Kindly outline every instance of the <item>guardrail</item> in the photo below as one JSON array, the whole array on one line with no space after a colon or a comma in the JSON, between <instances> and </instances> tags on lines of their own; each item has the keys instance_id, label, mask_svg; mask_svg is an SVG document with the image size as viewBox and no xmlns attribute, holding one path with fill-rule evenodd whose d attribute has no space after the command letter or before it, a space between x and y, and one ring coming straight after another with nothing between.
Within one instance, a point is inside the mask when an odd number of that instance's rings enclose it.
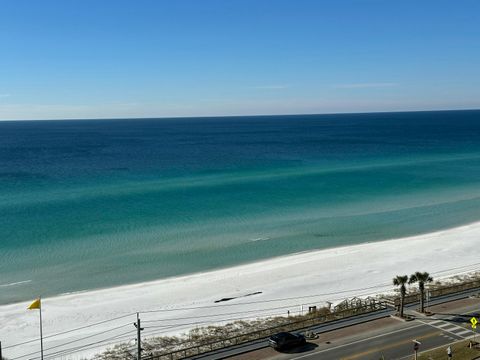
<instances>
[{"instance_id":1,"label":"guardrail","mask_svg":"<svg viewBox=\"0 0 480 360\"><path fill-rule=\"evenodd\" d=\"M141 359L148 360L176 360L183 359L234 346L257 340L264 339L276 333L283 331L293 331L310 328L311 327L333 321L385 309L387 308L385 302L379 301L373 298L361 299L355 298L351 300L346 300L335 307L333 311L321 314L318 310L302 317L283 318L285 322L273 327L268 327L251 332L240 334L231 335L227 334L217 340L208 342L201 343L180 349L156 353Z\"/></svg>"}]
</instances>

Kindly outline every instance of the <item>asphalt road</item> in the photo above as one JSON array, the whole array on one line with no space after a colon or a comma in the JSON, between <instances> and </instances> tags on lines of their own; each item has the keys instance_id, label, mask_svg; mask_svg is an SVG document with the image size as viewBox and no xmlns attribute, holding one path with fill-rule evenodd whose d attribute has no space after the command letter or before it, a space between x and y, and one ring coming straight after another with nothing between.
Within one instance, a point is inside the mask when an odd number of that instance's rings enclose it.
<instances>
[{"instance_id":1,"label":"asphalt road","mask_svg":"<svg viewBox=\"0 0 480 360\"><path fill-rule=\"evenodd\" d=\"M413 339L420 341L422 350L434 348L440 346L446 346L453 341L462 339L462 337L442 331L441 329L436 328L420 323L414 322L409 328L393 331L379 336L369 337L362 340L351 342L325 349L302 353L303 349L298 349L299 353L278 356L278 359L293 359L352 360L380 360L383 355L385 359L391 359L412 358L413 352Z\"/></svg>"},{"instance_id":2,"label":"asphalt road","mask_svg":"<svg viewBox=\"0 0 480 360\"><path fill-rule=\"evenodd\" d=\"M390 309L383 310L342 319L319 325L309 328L309 330L319 333L326 332L355 325L374 320L384 318L390 316L394 311ZM255 351L260 349L269 347L267 338L258 340L235 346L233 346L208 353L192 357L189 359L196 360L213 360L231 358L237 355Z\"/></svg>"},{"instance_id":3,"label":"asphalt road","mask_svg":"<svg viewBox=\"0 0 480 360\"><path fill-rule=\"evenodd\" d=\"M471 316L480 314L480 303L465 307L448 314L441 314L431 317L419 318L413 321L403 323L394 330L383 333L365 334L361 339L353 340L348 337L342 340L340 344L331 345L320 342L316 344L311 343L304 347L295 349L291 353L275 354L265 352L265 359L284 360L316 359L321 360L378 360L382 358L387 359L401 359L405 360L413 358L413 338L421 342L420 351L441 347L446 348L451 343L458 340L471 338L474 334L468 322Z\"/></svg>"},{"instance_id":4,"label":"asphalt road","mask_svg":"<svg viewBox=\"0 0 480 360\"><path fill-rule=\"evenodd\" d=\"M252 342L193 357L192 359L201 359L210 360L230 358L234 359L245 353L241 358L250 359L273 358L278 359L343 359L370 359L379 360L382 354L388 359L397 359L413 354L413 344L412 339L419 337L422 344L421 350L433 348L437 346L441 346L472 335L464 332L460 335L445 330L446 326L440 327L431 326L428 319L423 322L417 321L404 323L405 330L385 334L369 338L367 334L362 341L356 341L347 345L337 347L329 346L325 349L321 345L311 344L303 349L297 349L295 354L272 354L268 352L259 356L255 351L267 348L267 339L262 339ZM393 308L320 325L310 329L320 334L388 317L394 314ZM429 306L466 298L470 295L479 293L479 288L463 292L444 296L432 300ZM463 312L474 312L480 309L462 309ZM412 310L419 304L413 304L405 308ZM457 330L459 334L467 328ZM253 357L249 357L247 353L251 353ZM350 357L357 353L356 357ZM453 321L448 319L447 323Z\"/></svg>"}]
</instances>

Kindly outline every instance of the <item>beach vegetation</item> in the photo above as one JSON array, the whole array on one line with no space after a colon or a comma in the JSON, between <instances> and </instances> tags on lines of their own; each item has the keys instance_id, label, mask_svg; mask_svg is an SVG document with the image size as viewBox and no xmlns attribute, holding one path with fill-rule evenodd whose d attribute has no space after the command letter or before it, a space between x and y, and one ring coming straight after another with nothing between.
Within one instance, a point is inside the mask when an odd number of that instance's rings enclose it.
<instances>
[{"instance_id":1,"label":"beach vegetation","mask_svg":"<svg viewBox=\"0 0 480 360\"><path fill-rule=\"evenodd\" d=\"M101 353L94 356L94 360L133 360L138 359L132 345L127 343L121 343L110 348Z\"/></svg>"},{"instance_id":2,"label":"beach vegetation","mask_svg":"<svg viewBox=\"0 0 480 360\"><path fill-rule=\"evenodd\" d=\"M413 284L418 283L418 287L420 294L420 308L421 314L425 312L424 304L425 296L425 284L433 282L433 279L428 272L416 272L410 276L409 280L409 284Z\"/></svg>"},{"instance_id":3,"label":"beach vegetation","mask_svg":"<svg viewBox=\"0 0 480 360\"><path fill-rule=\"evenodd\" d=\"M400 295L399 316L403 318L404 316L404 303L406 292L406 286L408 283L409 278L408 275L400 275L402 276L397 275L393 280L393 285L397 286L399 287Z\"/></svg>"},{"instance_id":4,"label":"beach vegetation","mask_svg":"<svg viewBox=\"0 0 480 360\"><path fill-rule=\"evenodd\" d=\"M203 326L194 328L188 332L175 336L155 336L142 339L143 356L148 357L152 356L159 359L174 359L192 356L213 350L250 341L268 337L277 332L304 329L316 324L375 310L373 299L362 302L361 307L358 306L360 299L353 301L345 301L341 303L334 310L327 307L320 307L303 314L271 317L246 320L236 320L224 324ZM135 359L136 349L130 344L120 344L102 353L94 356L93 360L106 360Z\"/></svg>"},{"instance_id":5,"label":"beach vegetation","mask_svg":"<svg viewBox=\"0 0 480 360\"><path fill-rule=\"evenodd\" d=\"M159 360L167 359L169 360L195 356L199 354L238 344L269 337L275 333L283 331L303 331L315 325L377 310L387 304L401 304L400 310L403 317L403 306L418 300L419 288L407 289L410 279L408 275L393 278L394 285L399 287L400 296L389 294L370 297L364 299L355 297L339 302L335 306L317 307L312 307L313 311L297 314L289 313L284 316L276 316L252 319L241 319L224 323L196 327L185 333L176 335L154 335L142 339L143 356L147 358L152 357ZM475 272L458 278L451 278L433 282L430 289L433 297L480 287L480 272ZM93 360L118 360L122 359L131 360L136 359L136 345L131 343L124 343L109 349L100 354L94 356ZM427 278L423 284L429 283L430 276L425 276L417 276L417 280Z\"/></svg>"}]
</instances>

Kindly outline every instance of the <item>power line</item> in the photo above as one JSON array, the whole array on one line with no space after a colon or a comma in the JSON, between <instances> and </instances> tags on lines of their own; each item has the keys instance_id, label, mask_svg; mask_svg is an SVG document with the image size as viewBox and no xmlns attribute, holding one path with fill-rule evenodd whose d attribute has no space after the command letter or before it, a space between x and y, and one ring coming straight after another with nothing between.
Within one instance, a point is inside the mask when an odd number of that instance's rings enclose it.
<instances>
[{"instance_id":1,"label":"power line","mask_svg":"<svg viewBox=\"0 0 480 360\"><path fill-rule=\"evenodd\" d=\"M87 339L97 336L99 336L108 332L114 331L127 326L131 326L130 325L130 323L126 324L113 328L91 335L64 343L60 345L53 346L45 350L49 350L61 347L77 342Z\"/></svg>"},{"instance_id":2,"label":"power line","mask_svg":"<svg viewBox=\"0 0 480 360\"><path fill-rule=\"evenodd\" d=\"M101 344L101 343L115 339L116 339L127 334L131 334L133 332L130 331L98 341L74 347L73 348L60 350L49 354L46 354L44 358L45 359L54 355L61 354L59 353L67 352L73 350L77 351L78 350L82 350L82 348L93 345ZM38 352L37 350L37 352L26 354L13 358L9 359L12 360L17 360L24 357L37 354ZM35 357L28 359L30 360L40 359L41 358L37 356ZM51 350L52 349L57 347L59 346L57 346L45 349L45 351Z\"/></svg>"},{"instance_id":3,"label":"power line","mask_svg":"<svg viewBox=\"0 0 480 360\"><path fill-rule=\"evenodd\" d=\"M192 307L188 307L169 309L161 309L141 311L142 314L162 312L168 312L179 311L192 310L223 307L240 306L253 304L266 303L280 301L293 300L316 297L332 295L337 295L337 294L368 290L381 288L389 286L393 286L391 282L376 285L369 287L358 288L318 294L301 296L295 297L279 298L266 300L262 300L250 302L244 302L236 304L232 304L212 305ZM437 274L447 272L453 270L464 269L473 266L480 265L480 261L479 263L475 263L458 267L450 268L441 270L433 273L433 274ZM477 269L471 269L474 270L479 270Z\"/></svg>"},{"instance_id":4,"label":"power line","mask_svg":"<svg viewBox=\"0 0 480 360\"><path fill-rule=\"evenodd\" d=\"M162 312L167 312L191 310L203 309L212 308L227 307L247 305L283 301L290 300L294 300L324 296L363 290L368 290L387 286L386 284L382 284L376 286L346 290L334 292L320 294L300 296L298 297L281 298L242 303L238 304L228 304L204 306L167 309L151 310L140 312L142 314ZM69 330L46 336L44 336L44 339L53 337L73 332L79 330L95 326L120 319L130 316L136 315L134 313L130 313L125 315L80 327ZM3 348L6 349L26 344L37 341L37 339L33 339L31 340L11 345Z\"/></svg>"},{"instance_id":5,"label":"power line","mask_svg":"<svg viewBox=\"0 0 480 360\"><path fill-rule=\"evenodd\" d=\"M356 291L376 289L376 288L385 287L390 285L390 283L385 283L379 285L368 287L345 290L334 292L317 294L313 295L308 295L295 297L279 298L266 300L262 300L250 302L244 302L236 304L211 305L194 307L190 307L170 309L163 309L143 311L139 313L145 314L149 313L166 312L203 309L212 308L226 307L237 306L249 305L253 304L266 303L290 300L295 300L307 298L318 297L322 296L335 295L343 293L347 293Z\"/></svg>"},{"instance_id":6,"label":"power line","mask_svg":"<svg viewBox=\"0 0 480 360\"><path fill-rule=\"evenodd\" d=\"M465 265L448 269L441 270L434 273L432 274L435 274L447 272L452 270L456 270L463 269L473 266L480 265L480 263L473 263L475 264ZM478 272L478 269L474 269L477 270ZM473 268L472 270L474 270Z\"/></svg>"},{"instance_id":7,"label":"power line","mask_svg":"<svg viewBox=\"0 0 480 360\"><path fill-rule=\"evenodd\" d=\"M63 350L61 350L66 352L61 354L59 353L54 355L52 354L46 356L45 358L48 358L52 356L56 357L61 356L72 354L73 354L79 351L89 350L98 347L99 344L93 344L93 345L82 347L81 349L77 349L72 351L73 348ZM107 343L102 343L101 346L103 347L107 347L111 345L113 345L128 344L124 342L120 343L119 342L120 340L124 341L130 338L134 340L131 334L129 332L129 335L122 335L117 338L118 337L113 337L105 341L116 339L115 341ZM132 345L126 350L134 350L136 347L136 345ZM32 360L34 359L30 359L28 360Z\"/></svg>"},{"instance_id":8,"label":"power line","mask_svg":"<svg viewBox=\"0 0 480 360\"><path fill-rule=\"evenodd\" d=\"M71 355L76 353L79 351L89 350L94 349L100 345L100 343L92 343L85 347L79 348L75 348L67 349L63 351L60 351L56 353L48 354L44 357L44 360L57 358L61 356ZM120 345L117 338L117 341L105 344L101 344L102 348L103 346L116 345ZM136 347L137 346L133 345L128 347L124 350L130 351L133 351ZM33 359L27 359L30 360L35 360L39 358L35 358Z\"/></svg>"},{"instance_id":9,"label":"power line","mask_svg":"<svg viewBox=\"0 0 480 360\"><path fill-rule=\"evenodd\" d=\"M244 317L231 317L227 318L208 321L192 322L184 324L170 324L158 326L150 326L145 329L154 329L163 328L161 329L183 326L187 325L187 326L203 324L207 324L217 322L223 322L228 321L245 319L251 317L242 316ZM75 351L88 349L84 345L70 349L63 350L53 353L49 354L44 358L47 359L54 355L65 355L68 353L63 353L65 351ZM117 336L101 341L92 343L96 345L105 341L107 341L116 338ZM284 311L280 313L271 313L267 316L284 315ZM145 337L144 338L150 337L156 335L162 334L163 330L162 332L156 332ZM274 310L278 308L268 308L270 309L258 309L254 311L270 310ZM120 334L119 337L126 335L124 334ZM29 359L31 360L39 359L37 358ZM19 358L14 358L11 360L15 360ZM111 344L119 344L115 342ZM132 347L133 350L136 347ZM102 345L107 345L106 343ZM50 348L46 350L53 349ZM89 346L90 344L85 345ZM280 308L284 307L279 307Z\"/></svg>"},{"instance_id":10,"label":"power line","mask_svg":"<svg viewBox=\"0 0 480 360\"><path fill-rule=\"evenodd\" d=\"M164 322L168 321L185 320L191 320L203 318L214 318L220 316L236 315L241 314L265 312L270 310L274 310L287 309L297 306L301 306L306 304L300 303L292 304L277 307L261 308L249 310L234 312L216 314L204 315L192 316L188 317L172 318L161 319L147 320L141 320L145 323ZM343 298L331 299L334 300L342 299Z\"/></svg>"},{"instance_id":11,"label":"power line","mask_svg":"<svg viewBox=\"0 0 480 360\"><path fill-rule=\"evenodd\" d=\"M42 337L45 338L43 339L50 338L61 335L88 328L102 324L113 321L117 320L130 316L134 315L134 313L133 313L121 316L110 319L105 320L95 323L76 328L57 333ZM38 341L38 339L34 339L32 340L31 340L15 344L4 347L4 349L15 347L20 345L24 345L33 342Z\"/></svg>"},{"instance_id":12,"label":"power line","mask_svg":"<svg viewBox=\"0 0 480 360\"><path fill-rule=\"evenodd\" d=\"M294 305L287 305L279 307L261 309L257 309L245 311L226 313L217 314L205 315L194 316L190 317L176 318L161 319L149 320L143 320L144 323L159 322L169 321L182 320L186 320L204 318L209 318L227 315L236 315L240 314L253 313L262 311L275 310L291 308L292 306L296 306L296 304L292 304ZM299 304L297 305L301 305L303 304Z\"/></svg>"},{"instance_id":13,"label":"power line","mask_svg":"<svg viewBox=\"0 0 480 360\"><path fill-rule=\"evenodd\" d=\"M143 313L152 313L164 311L175 311L199 309L225 307L276 302L281 301L303 299L329 295L345 293L362 290L369 290L387 286L383 284L382 285L341 291L321 294L301 296L297 297L281 298L259 301L237 304L228 304L212 306L206 306L160 310L148 311ZM43 338L50 338L61 335L113 321L133 315L133 313L125 315L91 324L66 331L53 334ZM242 318L216 319L208 321L180 324L169 324L161 326L149 327L150 328L168 328L189 325L215 323L239 319L252 318L250 317L240 317ZM118 329L116 328L111 329L76 340L46 349L47 350L60 347L89 338L111 331ZM238 313L242 313L261 312L267 310L271 310L285 308L302 305L303 304L292 304L281 307L265 309L252 310ZM36 339L8 346L7 348L11 348L17 346L27 344L38 340ZM32 355L37 353L30 353L11 359L13 360ZM117 328L123 327L129 324L125 324ZM215 316L226 315L228 314L220 314ZM269 314L269 316L275 315L277 314ZM151 320L154 321L163 321L161 320ZM207 318L212 316L203 316ZM175 320L174 318L167 321Z\"/></svg>"},{"instance_id":14,"label":"power line","mask_svg":"<svg viewBox=\"0 0 480 360\"><path fill-rule=\"evenodd\" d=\"M228 321L237 320L247 319L251 319L252 318L245 316L241 316L243 317L233 317L221 319L212 320L208 320L202 321L177 324L169 324L163 325L149 326L145 328L148 329L154 329L168 327L173 326L171 327L178 326L186 326L203 324L220 323ZM270 316L284 314L284 312L280 313L274 313L268 315Z\"/></svg>"},{"instance_id":15,"label":"power line","mask_svg":"<svg viewBox=\"0 0 480 360\"><path fill-rule=\"evenodd\" d=\"M194 310L240 306L269 303L283 301L306 299L332 295L337 295L355 292L371 290L382 288L393 285L390 283L382 283L374 286L331 292L293 297L279 298L255 301L233 304L227 304L187 307L171 309L162 309L143 311L142 314ZM184 317L168 319L144 320L144 322L158 322L207 318L214 318L221 316L262 312L273 310L289 308L304 304L292 304L279 307L241 311L236 312L188 317ZM237 318L212 319L211 321L202 321L186 323L167 324L159 326L154 326L146 327L151 329L160 328L166 329L176 327L196 325L201 324L217 323L228 321L248 318L252 317L241 317ZM99 325L135 315L131 313L91 324L46 336L43 338L50 338ZM91 335L49 348L48 350L61 347L106 333L128 325L127 324L110 329ZM440 270L432 274L441 274L449 271L470 268L470 267L480 265L480 263L476 263ZM31 340L11 345L3 348L7 349L37 341L38 339ZM98 344L119 337L115 336L91 344ZM20 356L12 359L13 360L34 354L34 353ZM264 314L264 316L272 316L277 314ZM476 271L479 269L469 269L469 271ZM85 346L81 346L76 348L80 349ZM340 298L330 300L340 300ZM258 317L263 316L260 313Z\"/></svg>"}]
</instances>

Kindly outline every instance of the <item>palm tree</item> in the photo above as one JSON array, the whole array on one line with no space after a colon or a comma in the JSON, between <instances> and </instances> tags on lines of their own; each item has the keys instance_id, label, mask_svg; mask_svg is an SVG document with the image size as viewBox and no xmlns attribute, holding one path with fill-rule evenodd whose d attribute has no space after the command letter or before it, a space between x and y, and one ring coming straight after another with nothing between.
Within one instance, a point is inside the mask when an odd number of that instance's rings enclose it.
<instances>
[{"instance_id":1,"label":"palm tree","mask_svg":"<svg viewBox=\"0 0 480 360\"><path fill-rule=\"evenodd\" d=\"M420 293L420 310L423 314L424 312L425 284L433 281L433 279L429 274L428 272L415 272L415 273L411 275L409 280L409 284L417 283L418 281L418 285Z\"/></svg>"},{"instance_id":2,"label":"palm tree","mask_svg":"<svg viewBox=\"0 0 480 360\"><path fill-rule=\"evenodd\" d=\"M399 306L400 317L402 317L403 319L404 301L406 293L406 288L405 286L408 282L408 275L404 275L402 276L396 276L393 280L393 285L398 286L400 286L400 296L401 294L400 301L400 308Z\"/></svg>"}]
</instances>

